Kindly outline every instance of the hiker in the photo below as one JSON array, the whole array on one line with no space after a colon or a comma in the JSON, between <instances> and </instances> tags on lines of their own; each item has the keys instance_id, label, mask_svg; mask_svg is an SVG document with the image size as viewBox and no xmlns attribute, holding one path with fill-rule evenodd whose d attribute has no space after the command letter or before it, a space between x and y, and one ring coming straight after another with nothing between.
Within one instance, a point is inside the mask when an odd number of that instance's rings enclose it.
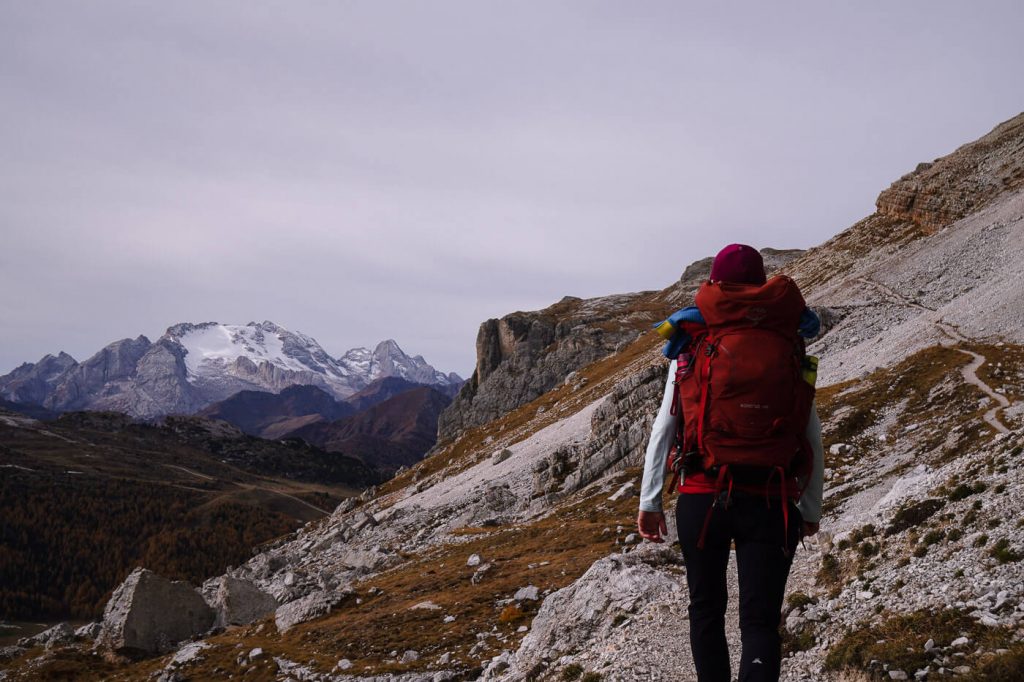
<instances>
[{"instance_id":1,"label":"hiker","mask_svg":"<svg viewBox=\"0 0 1024 682\"><path fill-rule=\"evenodd\" d=\"M820 424L813 402L817 359L804 355L802 339L816 336L821 322L807 307L795 283L785 276L766 280L761 254L750 246L735 244L725 247L714 259L709 279L698 292L695 306L677 312L658 329L669 339L663 352L672 359L663 398L646 452L637 528L643 538L660 543L668 532L662 507L662 492L669 450L677 493L676 520L689 591L690 641L699 682L731 681L724 615L728 599L726 576L730 547L734 542L739 580L739 623L741 634L740 682L779 679L781 655L780 621L786 582L799 539L818 532L823 486L823 453Z\"/></svg>"}]
</instances>

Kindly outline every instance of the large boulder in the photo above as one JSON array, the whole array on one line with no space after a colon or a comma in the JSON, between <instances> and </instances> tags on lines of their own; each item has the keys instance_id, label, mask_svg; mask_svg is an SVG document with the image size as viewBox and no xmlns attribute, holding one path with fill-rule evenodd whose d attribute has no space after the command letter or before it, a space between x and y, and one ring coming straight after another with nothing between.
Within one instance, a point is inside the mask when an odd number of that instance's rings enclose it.
<instances>
[{"instance_id":1,"label":"large boulder","mask_svg":"<svg viewBox=\"0 0 1024 682\"><path fill-rule=\"evenodd\" d=\"M275 623L280 633L286 632L297 624L323 616L330 612L333 607L351 592L345 591L317 591L281 606L275 612Z\"/></svg>"},{"instance_id":2,"label":"large boulder","mask_svg":"<svg viewBox=\"0 0 1024 682\"><path fill-rule=\"evenodd\" d=\"M116 652L130 655L163 653L172 650L175 644L207 632L214 624L215 614L195 588L183 581L171 581L143 568L138 568L115 590L104 611L102 630L98 639L99 644Z\"/></svg>"},{"instance_id":3,"label":"large boulder","mask_svg":"<svg viewBox=\"0 0 1024 682\"><path fill-rule=\"evenodd\" d=\"M215 612L215 626L244 625L251 623L275 612L279 605L274 597L258 588L250 581L226 575L211 580L204 584L203 595L209 605Z\"/></svg>"},{"instance_id":4,"label":"large boulder","mask_svg":"<svg viewBox=\"0 0 1024 682\"><path fill-rule=\"evenodd\" d=\"M68 645L75 641L75 632L72 626L68 623L62 622L30 638L23 638L18 642L19 646L28 647L40 645L48 649L56 647Z\"/></svg>"},{"instance_id":5,"label":"large boulder","mask_svg":"<svg viewBox=\"0 0 1024 682\"><path fill-rule=\"evenodd\" d=\"M619 622L640 612L649 605L665 599L667 594L680 592L680 583L656 567L661 563L678 561L671 551L659 548L643 556L639 554L614 554L597 561L575 582L551 594L545 598L518 650L498 660L484 672L482 679L522 681L537 679L535 671L542 662L580 653L594 642L607 642ZM526 595L522 589L516 598Z\"/></svg>"}]
</instances>

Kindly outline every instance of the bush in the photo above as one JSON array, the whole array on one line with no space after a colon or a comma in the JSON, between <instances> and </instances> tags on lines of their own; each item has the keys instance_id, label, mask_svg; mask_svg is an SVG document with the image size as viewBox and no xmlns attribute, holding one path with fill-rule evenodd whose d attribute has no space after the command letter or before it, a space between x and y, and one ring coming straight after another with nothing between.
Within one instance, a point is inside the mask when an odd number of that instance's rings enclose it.
<instances>
[{"instance_id":1,"label":"bush","mask_svg":"<svg viewBox=\"0 0 1024 682\"><path fill-rule=\"evenodd\" d=\"M817 600L803 592L799 591L796 591L789 594L786 600L787 605L788 605L791 611L811 604L816 604Z\"/></svg>"},{"instance_id":2,"label":"bush","mask_svg":"<svg viewBox=\"0 0 1024 682\"><path fill-rule=\"evenodd\" d=\"M957 610L921 611L891 617L879 622L866 622L847 633L833 645L825 660L825 669L833 671L851 669L868 672L872 660L887 664L890 668L914 671L928 666L932 655L924 651L924 644L928 638L947 643L964 634L983 648L1000 648L1009 644L1010 632L995 628L986 628L964 612Z\"/></svg>"},{"instance_id":3,"label":"bush","mask_svg":"<svg viewBox=\"0 0 1024 682\"><path fill-rule=\"evenodd\" d=\"M1002 564L1020 561L1024 556L1014 550L1010 546L1010 541L1006 538L1002 538L995 543L989 550L989 555L994 558Z\"/></svg>"},{"instance_id":4,"label":"bush","mask_svg":"<svg viewBox=\"0 0 1024 682\"><path fill-rule=\"evenodd\" d=\"M960 483L948 493L948 499L951 501L957 501L965 499L970 496L983 492L987 489L987 485L983 481L978 481L972 484Z\"/></svg>"},{"instance_id":5,"label":"bush","mask_svg":"<svg viewBox=\"0 0 1024 682\"><path fill-rule=\"evenodd\" d=\"M920 525L945 506L946 502L942 499L932 498L912 505L901 507L894 516L892 521L886 530L886 535L892 535Z\"/></svg>"},{"instance_id":6,"label":"bush","mask_svg":"<svg viewBox=\"0 0 1024 682\"><path fill-rule=\"evenodd\" d=\"M583 667L578 664L574 663L566 666L562 672L562 679L568 682L571 682L580 678L584 671Z\"/></svg>"}]
</instances>

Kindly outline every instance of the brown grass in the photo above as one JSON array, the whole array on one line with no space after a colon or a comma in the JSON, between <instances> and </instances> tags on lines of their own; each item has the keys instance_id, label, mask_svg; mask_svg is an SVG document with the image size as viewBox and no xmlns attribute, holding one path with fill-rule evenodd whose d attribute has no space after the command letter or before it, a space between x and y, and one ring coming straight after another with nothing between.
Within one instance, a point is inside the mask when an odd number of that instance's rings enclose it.
<instances>
[{"instance_id":1,"label":"brown grass","mask_svg":"<svg viewBox=\"0 0 1024 682\"><path fill-rule=\"evenodd\" d=\"M249 666L244 679L276 680L270 659L277 655L324 672L331 670L342 657L354 662L353 672L387 672L430 668L434 658L446 651L452 652L452 664L471 672L501 649L516 647L523 635L515 631L534 617L540 602L508 603L517 589L532 583L543 593L569 585L590 567L594 561L618 549L615 541L632 531L637 508L635 497L609 502L606 493L578 493L551 516L533 522L497 528L467 528L460 534L465 542L439 547L357 585L356 592L325 618L298 626L284 635L278 633L271 620L229 631L208 640L215 648L203 652L204 661L186 671L190 679L210 679L240 672L235 658L257 646L267 653L261 661ZM142 679L160 664L152 661L102 668L82 657L76 659L82 679ZM476 585L470 580L477 568L466 566L466 558L476 552L491 566ZM504 635L504 642L488 637L488 648L470 658L469 652L482 632ZM400 655L409 648L418 651L421 659L405 666L390 660L392 650ZM611 485L638 478L641 470L634 468L618 473ZM441 606L441 611L409 608L427 599ZM442 622L446 614L457 617L451 624ZM614 531L619 524L624 527L621 536Z\"/></svg>"}]
</instances>

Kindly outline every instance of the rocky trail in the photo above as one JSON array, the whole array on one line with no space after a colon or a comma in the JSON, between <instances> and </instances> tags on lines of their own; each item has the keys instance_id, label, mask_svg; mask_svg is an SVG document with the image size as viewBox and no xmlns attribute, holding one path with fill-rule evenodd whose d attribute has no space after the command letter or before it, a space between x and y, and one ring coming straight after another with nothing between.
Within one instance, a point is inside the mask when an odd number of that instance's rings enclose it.
<instances>
[{"instance_id":1,"label":"rocky trail","mask_svg":"<svg viewBox=\"0 0 1024 682\"><path fill-rule=\"evenodd\" d=\"M957 347L958 351L972 357L972 362L961 369L965 381L981 390L994 401L995 405L983 415L983 419L999 433L1004 434L1009 433L1010 429L999 419L998 413L1002 408L1009 407L1010 402L1006 396L997 392L978 377L977 370L986 362L986 358L977 353Z\"/></svg>"},{"instance_id":2,"label":"rocky trail","mask_svg":"<svg viewBox=\"0 0 1024 682\"><path fill-rule=\"evenodd\" d=\"M882 293L886 301L918 309L929 314L928 318L950 341L945 344L966 355L973 360L961 370L964 380L984 393L996 404L984 414L983 419L998 433L1005 434L1011 430L999 418L998 413L1002 409L1010 406L1010 401L1006 396L999 393L980 378L976 372L987 362L986 357L958 345L973 341L953 325L938 319L933 319L936 309L928 307L897 292L890 287L866 277L859 277L855 280Z\"/></svg>"}]
</instances>

